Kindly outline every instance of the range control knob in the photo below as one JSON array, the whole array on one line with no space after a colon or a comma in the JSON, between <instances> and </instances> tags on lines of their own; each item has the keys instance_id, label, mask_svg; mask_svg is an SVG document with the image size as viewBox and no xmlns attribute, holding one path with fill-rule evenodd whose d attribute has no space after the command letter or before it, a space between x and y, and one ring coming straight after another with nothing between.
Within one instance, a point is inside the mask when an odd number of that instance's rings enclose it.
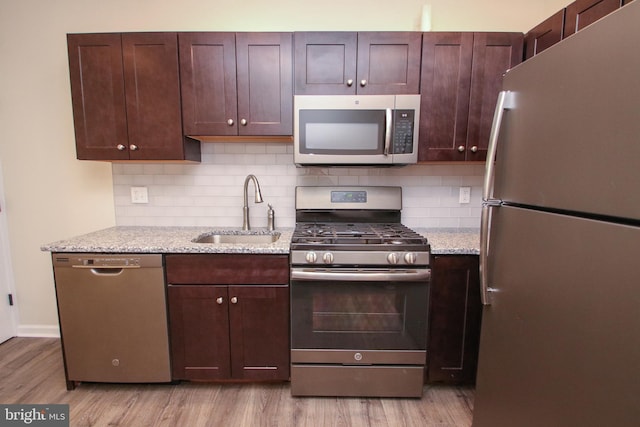
<instances>
[{"instance_id":1,"label":"range control knob","mask_svg":"<svg viewBox=\"0 0 640 427\"><path fill-rule=\"evenodd\" d=\"M330 252L328 252L323 255L323 260L325 264L332 264L334 259L334 255Z\"/></svg>"},{"instance_id":2,"label":"range control knob","mask_svg":"<svg viewBox=\"0 0 640 427\"><path fill-rule=\"evenodd\" d=\"M407 264L415 264L417 259L417 255L416 254L412 252L409 252L405 254L404 259Z\"/></svg>"},{"instance_id":3,"label":"range control knob","mask_svg":"<svg viewBox=\"0 0 640 427\"><path fill-rule=\"evenodd\" d=\"M307 263L315 263L317 260L317 254L314 252L307 252L305 256Z\"/></svg>"},{"instance_id":4,"label":"range control knob","mask_svg":"<svg viewBox=\"0 0 640 427\"><path fill-rule=\"evenodd\" d=\"M398 255L397 253L389 253L387 256L387 260L389 264L397 264L399 260Z\"/></svg>"}]
</instances>

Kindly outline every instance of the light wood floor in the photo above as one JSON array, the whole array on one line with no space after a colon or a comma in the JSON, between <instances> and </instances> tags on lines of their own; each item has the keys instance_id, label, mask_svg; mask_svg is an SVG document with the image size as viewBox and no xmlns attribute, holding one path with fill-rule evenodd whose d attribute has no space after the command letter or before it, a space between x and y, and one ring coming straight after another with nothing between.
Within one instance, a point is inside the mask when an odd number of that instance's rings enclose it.
<instances>
[{"instance_id":1,"label":"light wood floor","mask_svg":"<svg viewBox=\"0 0 640 427\"><path fill-rule=\"evenodd\" d=\"M131 385L82 383L73 391L66 390L59 339L45 338L14 338L0 345L0 404L69 404L71 426L166 426L171 427L226 426L296 426L320 427L325 426L417 426L471 426L473 403L473 388L467 387L425 386L423 399L335 398L291 398L288 384L225 384L184 382L176 385Z\"/></svg>"}]
</instances>

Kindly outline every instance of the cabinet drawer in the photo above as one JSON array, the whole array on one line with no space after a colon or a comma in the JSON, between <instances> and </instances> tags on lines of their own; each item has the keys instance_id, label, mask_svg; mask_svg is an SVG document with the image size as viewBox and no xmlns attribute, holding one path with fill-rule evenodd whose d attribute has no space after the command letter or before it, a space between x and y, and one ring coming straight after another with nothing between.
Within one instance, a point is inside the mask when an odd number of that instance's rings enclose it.
<instances>
[{"instance_id":1,"label":"cabinet drawer","mask_svg":"<svg viewBox=\"0 0 640 427\"><path fill-rule=\"evenodd\" d=\"M170 284L209 284L289 284L289 264L287 255L232 254L177 254L165 256L167 281Z\"/></svg>"}]
</instances>

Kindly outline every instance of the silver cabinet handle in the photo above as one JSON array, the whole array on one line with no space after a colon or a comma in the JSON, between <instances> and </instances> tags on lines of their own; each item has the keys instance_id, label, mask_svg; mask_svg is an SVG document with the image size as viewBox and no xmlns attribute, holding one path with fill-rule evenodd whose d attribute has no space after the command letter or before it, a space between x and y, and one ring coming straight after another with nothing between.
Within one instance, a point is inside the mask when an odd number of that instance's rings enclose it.
<instances>
[{"instance_id":1,"label":"silver cabinet handle","mask_svg":"<svg viewBox=\"0 0 640 427\"><path fill-rule=\"evenodd\" d=\"M219 305L223 304L224 300L222 297L218 297L216 300L216 303Z\"/></svg>"},{"instance_id":2,"label":"silver cabinet handle","mask_svg":"<svg viewBox=\"0 0 640 427\"><path fill-rule=\"evenodd\" d=\"M126 146L122 144L119 144L116 146L117 150L122 151L124 151L126 148Z\"/></svg>"},{"instance_id":3,"label":"silver cabinet handle","mask_svg":"<svg viewBox=\"0 0 640 427\"><path fill-rule=\"evenodd\" d=\"M241 119L241 122L240 122L242 126L246 126L248 122L247 121L246 119Z\"/></svg>"},{"instance_id":4,"label":"silver cabinet handle","mask_svg":"<svg viewBox=\"0 0 640 427\"><path fill-rule=\"evenodd\" d=\"M475 145L471 147L470 151L474 153L476 153L478 150L478 146L475 146Z\"/></svg>"},{"instance_id":5,"label":"silver cabinet handle","mask_svg":"<svg viewBox=\"0 0 640 427\"><path fill-rule=\"evenodd\" d=\"M384 155L388 157L389 153L392 135L392 109L386 109L385 137L384 148Z\"/></svg>"},{"instance_id":6,"label":"silver cabinet handle","mask_svg":"<svg viewBox=\"0 0 640 427\"><path fill-rule=\"evenodd\" d=\"M491 229L491 212L492 208L501 206L502 201L493 198L494 182L494 174L495 158L500 131L505 110L510 109L514 107L514 93L507 91L501 91L498 97L491 131L490 135L485 168L485 176L483 187L480 238L480 276L481 300L483 305L491 305L489 293L495 290L489 287L488 270L488 261L490 246L489 237Z\"/></svg>"},{"instance_id":7,"label":"silver cabinet handle","mask_svg":"<svg viewBox=\"0 0 640 427\"><path fill-rule=\"evenodd\" d=\"M234 121L233 119L229 119L228 118L227 123L229 126L233 126L234 125Z\"/></svg>"},{"instance_id":8,"label":"silver cabinet handle","mask_svg":"<svg viewBox=\"0 0 640 427\"><path fill-rule=\"evenodd\" d=\"M238 298L234 296L235 297L230 298L232 299L230 300L232 304L237 304L238 302Z\"/></svg>"},{"instance_id":9,"label":"silver cabinet handle","mask_svg":"<svg viewBox=\"0 0 640 427\"><path fill-rule=\"evenodd\" d=\"M461 153L465 151L465 146L461 145L457 147L457 151L461 152Z\"/></svg>"},{"instance_id":10,"label":"silver cabinet handle","mask_svg":"<svg viewBox=\"0 0 640 427\"><path fill-rule=\"evenodd\" d=\"M362 79L360 82L360 86L363 87L365 87L367 83L367 80L366 79Z\"/></svg>"},{"instance_id":11,"label":"silver cabinet handle","mask_svg":"<svg viewBox=\"0 0 640 427\"><path fill-rule=\"evenodd\" d=\"M346 83L348 87L351 87L352 86L354 82L353 79L348 79Z\"/></svg>"},{"instance_id":12,"label":"silver cabinet handle","mask_svg":"<svg viewBox=\"0 0 640 427\"><path fill-rule=\"evenodd\" d=\"M131 151L134 151L138 150L138 146L134 144L131 144L129 148L130 148Z\"/></svg>"}]
</instances>

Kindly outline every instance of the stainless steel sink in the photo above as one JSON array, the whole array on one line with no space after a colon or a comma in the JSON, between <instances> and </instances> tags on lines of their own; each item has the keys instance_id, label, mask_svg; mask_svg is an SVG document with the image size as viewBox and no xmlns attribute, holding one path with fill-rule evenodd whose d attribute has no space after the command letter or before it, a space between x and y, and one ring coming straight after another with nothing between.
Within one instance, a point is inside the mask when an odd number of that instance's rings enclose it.
<instances>
[{"instance_id":1,"label":"stainless steel sink","mask_svg":"<svg viewBox=\"0 0 640 427\"><path fill-rule=\"evenodd\" d=\"M280 237L280 233L262 234L248 233L207 233L199 236L193 240L194 243L233 244L267 244L276 242Z\"/></svg>"}]
</instances>

